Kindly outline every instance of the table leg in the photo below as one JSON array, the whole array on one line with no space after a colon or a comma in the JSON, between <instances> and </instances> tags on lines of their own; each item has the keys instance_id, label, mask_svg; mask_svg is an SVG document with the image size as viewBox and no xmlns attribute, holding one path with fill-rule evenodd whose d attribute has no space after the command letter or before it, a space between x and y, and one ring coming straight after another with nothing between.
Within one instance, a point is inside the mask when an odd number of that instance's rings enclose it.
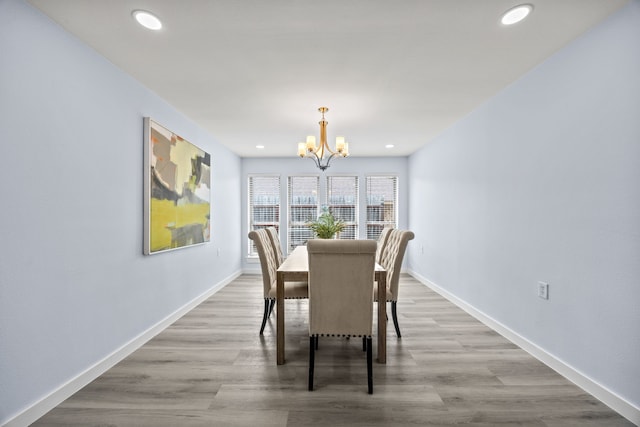
<instances>
[{"instance_id":1,"label":"table leg","mask_svg":"<svg viewBox=\"0 0 640 427\"><path fill-rule=\"evenodd\" d=\"M284 313L284 276L283 272L277 272L276 307L277 326L276 330L277 340L277 364L281 365L285 363L285 333L284 328L285 324Z\"/></svg>"},{"instance_id":2,"label":"table leg","mask_svg":"<svg viewBox=\"0 0 640 427\"><path fill-rule=\"evenodd\" d=\"M378 359L378 363L386 364L386 332L387 328L386 303L386 271L384 271L379 273L378 284Z\"/></svg>"}]
</instances>

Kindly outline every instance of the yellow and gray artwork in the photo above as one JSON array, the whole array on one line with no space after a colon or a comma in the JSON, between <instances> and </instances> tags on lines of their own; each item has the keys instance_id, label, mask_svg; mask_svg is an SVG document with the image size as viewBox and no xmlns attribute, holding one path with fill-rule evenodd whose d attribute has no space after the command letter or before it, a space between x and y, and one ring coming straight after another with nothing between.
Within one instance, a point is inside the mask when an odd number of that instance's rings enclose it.
<instances>
[{"instance_id":1,"label":"yellow and gray artwork","mask_svg":"<svg viewBox=\"0 0 640 427\"><path fill-rule=\"evenodd\" d=\"M149 181L149 253L188 246L210 241L210 155L196 146L151 120L149 120Z\"/></svg>"}]
</instances>

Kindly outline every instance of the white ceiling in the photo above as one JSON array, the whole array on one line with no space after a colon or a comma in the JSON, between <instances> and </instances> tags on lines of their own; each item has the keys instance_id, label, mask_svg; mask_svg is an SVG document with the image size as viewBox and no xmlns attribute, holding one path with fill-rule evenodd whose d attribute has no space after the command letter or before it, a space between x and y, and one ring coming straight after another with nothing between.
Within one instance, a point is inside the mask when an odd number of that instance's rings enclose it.
<instances>
[{"instance_id":1,"label":"white ceiling","mask_svg":"<svg viewBox=\"0 0 640 427\"><path fill-rule=\"evenodd\" d=\"M403 156L411 153L628 1L624 0L531 0L535 10L526 21L507 28L499 23L502 12L522 2L515 0L101 0L28 0L32 4L211 133L220 142L242 157L295 156L298 143L308 135L318 135L319 106L327 106L328 134L331 146L337 134L346 136L352 156ZM133 9L147 9L161 18L165 27L157 33L141 28L130 15ZM389 143L396 144L392 150L384 147Z\"/></svg>"}]
</instances>

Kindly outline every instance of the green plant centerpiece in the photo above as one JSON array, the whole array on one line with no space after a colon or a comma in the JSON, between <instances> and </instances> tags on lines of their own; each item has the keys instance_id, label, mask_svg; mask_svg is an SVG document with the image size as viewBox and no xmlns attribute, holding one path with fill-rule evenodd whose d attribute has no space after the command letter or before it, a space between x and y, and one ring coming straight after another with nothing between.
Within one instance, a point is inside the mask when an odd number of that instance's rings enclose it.
<instances>
[{"instance_id":1,"label":"green plant centerpiece","mask_svg":"<svg viewBox=\"0 0 640 427\"><path fill-rule=\"evenodd\" d=\"M329 207L323 207L322 212L318 219L307 223L307 225L315 234L317 238L326 239L332 239L338 233L344 229L345 225L344 221L335 218L328 208Z\"/></svg>"}]
</instances>

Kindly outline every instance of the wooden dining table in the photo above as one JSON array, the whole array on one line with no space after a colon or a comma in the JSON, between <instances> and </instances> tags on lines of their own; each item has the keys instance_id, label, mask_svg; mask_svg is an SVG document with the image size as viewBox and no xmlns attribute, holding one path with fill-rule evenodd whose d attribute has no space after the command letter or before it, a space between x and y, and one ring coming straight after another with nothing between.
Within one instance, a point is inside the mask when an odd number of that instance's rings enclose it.
<instances>
[{"instance_id":1,"label":"wooden dining table","mask_svg":"<svg viewBox=\"0 0 640 427\"><path fill-rule=\"evenodd\" d=\"M284 283L287 281L304 281L308 280L308 255L306 246L298 246L294 250L284 261L277 270L276 310L277 320L276 334L277 336L277 364L281 365L285 363L285 336ZM378 363L386 364L386 328L387 323L386 308L386 284L387 272L383 267L376 263L375 268L375 280L378 284L378 302L377 357Z\"/></svg>"}]
</instances>

